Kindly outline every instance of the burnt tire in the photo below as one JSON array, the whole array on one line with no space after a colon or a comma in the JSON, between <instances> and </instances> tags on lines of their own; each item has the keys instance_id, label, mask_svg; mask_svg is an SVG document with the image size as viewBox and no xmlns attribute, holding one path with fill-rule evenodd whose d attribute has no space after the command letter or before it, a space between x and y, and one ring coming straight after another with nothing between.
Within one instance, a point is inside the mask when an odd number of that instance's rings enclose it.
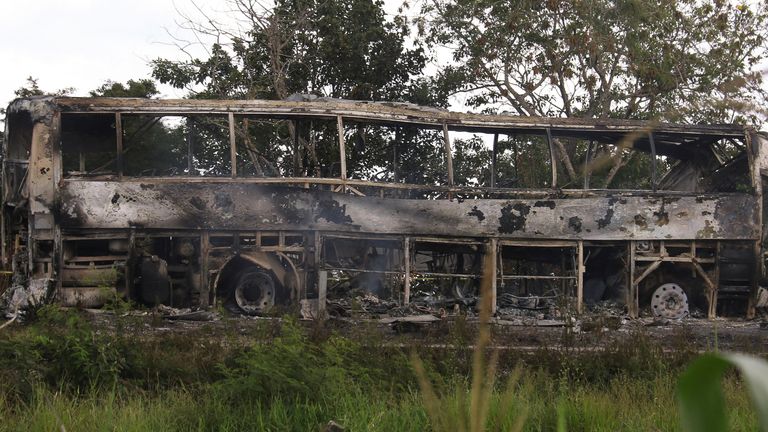
<instances>
[{"instance_id":1,"label":"burnt tire","mask_svg":"<svg viewBox=\"0 0 768 432\"><path fill-rule=\"evenodd\" d=\"M255 266L248 266L237 273L231 280L228 295L224 307L232 313L255 316L267 313L276 305L285 303L286 297L284 288L276 278L272 272Z\"/></svg>"}]
</instances>

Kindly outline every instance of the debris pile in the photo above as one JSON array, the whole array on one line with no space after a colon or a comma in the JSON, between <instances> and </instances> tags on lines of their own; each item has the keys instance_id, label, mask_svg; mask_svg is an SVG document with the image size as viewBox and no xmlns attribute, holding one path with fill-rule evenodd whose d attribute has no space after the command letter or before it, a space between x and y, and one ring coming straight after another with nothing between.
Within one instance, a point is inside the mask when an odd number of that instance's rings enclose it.
<instances>
[{"instance_id":1,"label":"debris pile","mask_svg":"<svg viewBox=\"0 0 768 432\"><path fill-rule=\"evenodd\" d=\"M497 300L497 315L500 317L524 317L540 319L550 319L559 315L556 304L557 296L537 296L533 295L527 296L517 296L510 293L501 293Z\"/></svg>"},{"instance_id":2,"label":"debris pile","mask_svg":"<svg viewBox=\"0 0 768 432\"><path fill-rule=\"evenodd\" d=\"M332 317L375 316L405 317L403 316L430 314L438 316L446 316L445 308L441 307L442 302L434 301L413 301L406 305L401 304L395 300L387 300L370 293L363 293L365 294L327 300L326 311Z\"/></svg>"},{"instance_id":3,"label":"debris pile","mask_svg":"<svg viewBox=\"0 0 768 432\"><path fill-rule=\"evenodd\" d=\"M54 288L53 279L36 279L28 281L24 272L14 270L27 266L28 262L28 254L24 253L16 253L14 256L13 269L9 284L0 297L0 310L3 310L8 318L15 316L20 312L22 313L28 308L44 304L52 300Z\"/></svg>"},{"instance_id":4,"label":"debris pile","mask_svg":"<svg viewBox=\"0 0 768 432\"><path fill-rule=\"evenodd\" d=\"M204 310L196 310L189 308L175 308L163 305L158 305L157 310L164 319L171 320L196 321L212 321L218 319L217 315L213 312Z\"/></svg>"},{"instance_id":5,"label":"debris pile","mask_svg":"<svg viewBox=\"0 0 768 432\"><path fill-rule=\"evenodd\" d=\"M23 317L26 310L48 303L52 300L54 288L54 279L34 279L24 284L18 284L14 282L9 289L5 291L0 302L0 309L4 310L7 317L11 317L21 313Z\"/></svg>"}]
</instances>

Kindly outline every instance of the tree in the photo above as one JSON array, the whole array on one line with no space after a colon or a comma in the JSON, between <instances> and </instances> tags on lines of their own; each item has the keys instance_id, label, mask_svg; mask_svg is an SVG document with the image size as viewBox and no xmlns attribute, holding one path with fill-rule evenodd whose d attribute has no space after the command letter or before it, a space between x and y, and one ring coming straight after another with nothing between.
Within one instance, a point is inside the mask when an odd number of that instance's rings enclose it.
<instances>
[{"instance_id":1,"label":"tree","mask_svg":"<svg viewBox=\"0 0 768 432\"><path fill-rule=\"evenodd\" d=\"M35 96L40 96L46 94L43 90L41 90L38 84L38 79L29 76L26 81L26 86L23 86L18 89L14 91L15 96L21 98L25 98Z\"/></svg>"},{"instance_id":2,"label":"tree","mask_svg":"<svg viewBox=\"0 0 768 432\"><path fill-rule=\"evenodd\" d=\"M648 119L677 122L760 122L766 116L758 107L765 101L767 93L762 86L762 76L754 68L766 58L767 11L765 2L750 6L728 0L630 0L532 1L499 2L491 0L428 0L423 10L424 18L420 24L422 39L430 44L448 47L452 60L439 71L443 88L449 95L466 94L468 105L475 108L504 109L526 116ZM556 141L560 162L572 182L580 177L573 164L577 151L577 143ZM611 158L613 162L605 181L610 183L618 167L627 162L624 150L617 149Z\"/></svg>"},{"instance_id":3,"label":"tree","mask_svg":"<svg viewBox=\"0 0 768 432\"><path fill-rule=\"evenodd\" d=\"M140 79L136 80L130 79L124 84L108 80L98 88L89 92L90 96L95 97L124 97L151 98L158 95L159 92L154 81L150 79Z\"/></svg>"},{"instance_id":4,"label":"tree","mask_svg":"<svg viewBox=\"0 0 768 432\"><path fill-rule=\"evenodd\" d=\"M255 0L231 0L232 9L245 26L244 30L227 29L211 16L194 19L185 17L184 28L214 40L207 59L192 58L186 61L158 59L152 62L153 76L161 82L192 90L189 96L199 98L248 98L285 99L296 93L357 100L409 101L423 104L444 106L448 103L444 94L432 90L432 82L421 77L427 58L422 46L406 47L406 39L411 30L404 18L386 20L381 0L278 0L268 5ZM259 175L333 175L337 171L336 122L317 122L301 127L294 122L281 122L275 125L249 120L238 123L237 133L250 164L245 169ZM441 143L432 137L432 133L420 134L380 132L375 138L373 129L347 128L348 140L366 140L406 149L412 147L396 142L395 138L432 147ZM393 164L390 156L398 151L380 151L361 147L350 149L349 173L363 174ZM421 153L423 165L435 163L430 157L435 153L428 149ZM249 137L262 137L258 142Z\"/></svg>"},{"instance_id":5,"label":"tree","mask_svg":"<svg viewBox=\"0 0 768 432\"><path fill-rule=\"evenodd\" d=\"M230 0L233 11L247 25L245 31L228 29L211 17L205 16L199 21L186 17L184 28L214 38L208 59L193 58L187 61L157 59L152 62L153 76L161 82L180 88L204 87L201 91L191 92L194 97L222 97L284 99L294 93L311 93L322 96L363 100L412 100L419 92L409 87L416 84L410 77L420 75L426 58L422 47L406 48L405 39L410 31L404 20L386 21L381 0L334 0L326 1L304 0L295 1L279 0L270 5L253 0Z\"/></svg>"}]
</instances>

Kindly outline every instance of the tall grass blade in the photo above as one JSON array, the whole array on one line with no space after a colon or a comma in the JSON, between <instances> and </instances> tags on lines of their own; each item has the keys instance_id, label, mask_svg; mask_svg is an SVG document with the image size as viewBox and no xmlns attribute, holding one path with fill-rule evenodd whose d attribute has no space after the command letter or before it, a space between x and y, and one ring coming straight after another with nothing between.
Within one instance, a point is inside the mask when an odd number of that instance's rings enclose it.
<instances>
[{"instance_id":1,"label":"tall grass blade","mask_svg":"<svg viewBox=\"0 0 768 432\"><path fill-rule=\"evenodd\" d=\"M420 386L425 407L431 423L433 430L444 430L480 432L486 430L489 420L490 409L499 359L499 354L495 351L488 360L487 353L491 340L490 320L492 315L492 284L495 277L493 260L494 254L486 253L483 265L479 313L479 328L472 359L472 379L468 404L461 383L457 387L456 393L457 413L452 423L448 420L450 409L450 401L437 395L426 374L423 364L416 354L412 354L412 363ZM519 370L511 378L507 390L508 395L500 409L509 409L512 401L512 392L519 375ZM513 430L520 430L523 424L518 419Z\"/></svg>"},{"instance_id":2,"label":"tall grass blade","mask_svg":"<svg viewBox=\"0 0 768 432\"><path fill-rule=\"evenodd\" d=\"M497 424L501 425L505 414L512 411L517 389L517 385L521 378L523 369L518 365L512 372L507 381L506 388L503 394L497 413ZM520 413L516 417L515 422L509 430L511 432L519 432L523 430L523 427L527 418L527 406L524 406Z\"/></svg>"},{"instance_id":3,"label":"tall grass blade","mask_svg":"<svg viewBox=\"0 0 768 432\"><path fill-rule=\"evenodd\" d=\"M442 411L444 408L441 403L440 399L435 392L433 386L428 377L422 361L414 352L411 356L411 360L418 382L420 388L425 409L435 431L442 430L442 425L444 416Z\"/></svg>"},{"instance_id":4,"label":"tall grass blade","mask_svg":"<svg viewBox=\"0 0 768 432\"><path fill-rule=\"evenodd\" d=\"M567 432L566 410L563 399L557 404L557 432Z\"/></svg>"}]
</instances>

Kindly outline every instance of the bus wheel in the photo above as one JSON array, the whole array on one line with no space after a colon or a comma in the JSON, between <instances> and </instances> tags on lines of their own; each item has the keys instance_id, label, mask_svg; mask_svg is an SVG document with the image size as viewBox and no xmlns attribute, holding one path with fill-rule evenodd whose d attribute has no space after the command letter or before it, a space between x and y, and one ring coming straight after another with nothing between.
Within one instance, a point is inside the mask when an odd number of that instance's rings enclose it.
<instances>
[{"instance_id":1,"label":"bus wheel","mask_svg":"<svg viewBox=\"0 0 768 432\"><path fill-rule=\"evenodd\" d=\"M653 294L651 300L651 309L654 316L669 319L680 319L688 316L689 312L688 298L681 286L676 283L665 283L657 288Z\"/></svg>"},{"instance_id":2,"label":"bus wheel","mask_svg":"<svg viewBox=\"0 0 768 432\"><path fill-rule=\"evenodd\" d=\"M278 292L280 288L271 273L263 269L254 266L251 266L241 271L236 278L232 295L236 305L242 312L248 315L257 315L266 312L275 305Z\"/></svg>"}]
</instances>

